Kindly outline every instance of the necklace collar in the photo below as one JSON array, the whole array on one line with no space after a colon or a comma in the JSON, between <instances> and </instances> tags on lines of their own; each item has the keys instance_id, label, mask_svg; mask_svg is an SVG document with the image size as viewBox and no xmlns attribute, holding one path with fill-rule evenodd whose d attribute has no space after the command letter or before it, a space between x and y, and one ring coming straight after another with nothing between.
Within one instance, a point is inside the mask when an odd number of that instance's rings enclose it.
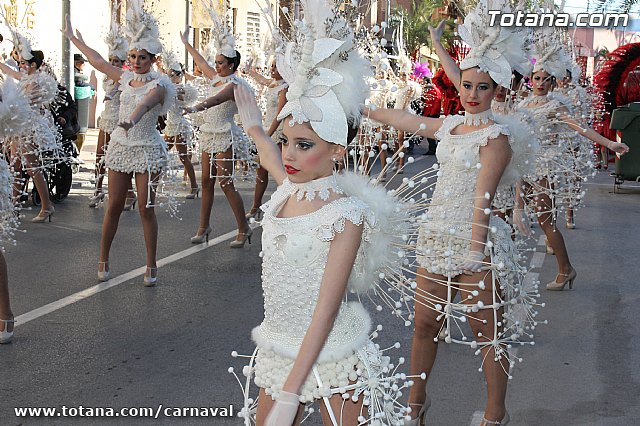
<instances>
[{"instance_id":1,"label":"necklace collar","mask_svg":"<svg viewBox=\"0 0 640 426\"><path fill-rule=\"evenodd\" d=\"M508 100L502 101L500 101L492 100L492 110L493 112L502 113L506 113L508 109Z\"/></svg>"},{"instance_id":2,"label":"necklace collar","mask_svg":"<svg viewBox=\"0 0 640 426\"><path fill-rule=\"evenodd\" d=\"M304 197L307 201L312 201L317 197L324 201L328 201L330 194L330 190L336 194L344 194L343 190L339 186L335 175L333 174L329 176L301 183L296 183L290 182L294 188L293 192L296 196L297 201L301 201Z\"/></svg>"},{"instance_id":3,"label":"necklace collar","mask_svg":"<svg viewBox=\"0 0 640 426\"><path fill-rule=\"evenodd\" d=\"M464 119L464 124L473 126L477 126L489 124L489 120L493 120L493 114L491 108L477 114L472 114L465 110Z\"/></svg>"},{"instance_id":4,"label":"necklace collar","mask_svg":"<svg viewBox=\"0 0 640 426\"><path fill-rule=\"evenodd\" d=\"M133 73L133 80L144 82L148 82L152 80L156 77L158 73L153 71L150 71L146 73Z\"/></svg>"},{"instance_id":5,"label":"necklace collar","mask_svg":"<svg viewBox=\"0 0 640 426\"><path fill-rule=\"evenodd\" d=\"M223 77L219 75L216 75L215 77L215 82L223 82L225 83L230 81L234 79L236 75L235 74L231 74L228 76Z\"/></svg>"}]
</instances>

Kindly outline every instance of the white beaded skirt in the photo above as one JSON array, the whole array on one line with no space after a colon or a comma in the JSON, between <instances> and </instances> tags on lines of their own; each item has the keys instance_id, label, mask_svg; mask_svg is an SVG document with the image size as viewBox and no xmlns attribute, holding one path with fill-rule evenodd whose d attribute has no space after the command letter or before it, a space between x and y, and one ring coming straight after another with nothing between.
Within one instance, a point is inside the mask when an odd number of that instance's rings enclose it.
<instances>
[{"instance_id":1,"label":"white beaded skirt","mask_svg":"<svg viewBox=\"0 0 640 426\"><path fill-rule=\"evenodd\" d=\"M356 371L363 369L363 364L356 353L337 361L315 364L324 387L319 387L316 379L312 373L307 378L301 390L301 401L310 402L325 396L330 396L329 387L334 388L347 386L351 382L355 382L358 378ZM268 396L281 391L295 360L281 356L270 350L260 348L257 353L255 364L255 383L258 387L263 388Z\"/></svg>"},{"instance_id":2,"label":"white beaded skirt","mask_svg":"<svg viewBox=\"0 0 640 426\"><path fill-rule=\"evenodd\" d=\"M105 166L110 169L124 173L159 173L165 170L168 164L168 158L166 149L163 145L140 146L127 146L123 145L116 140L111 140L106 149Z\"/></svg>"}]
</instances>

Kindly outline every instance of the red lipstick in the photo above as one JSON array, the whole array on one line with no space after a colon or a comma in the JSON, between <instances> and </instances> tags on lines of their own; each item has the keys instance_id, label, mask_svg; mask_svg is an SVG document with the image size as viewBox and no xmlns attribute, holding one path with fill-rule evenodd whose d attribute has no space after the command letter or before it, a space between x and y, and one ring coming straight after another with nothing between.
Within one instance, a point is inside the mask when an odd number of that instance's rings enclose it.
<instances>
[{"instance_id":1,"label":"red lipstick","mask_svg":"<svg viewBox=\"0 0 640 426\"><path fill-rule=\"evenodd\" d=\"M292 175L297 173L301 170L299 170L291 166L287 165L286 164L285 169L286 173Z\"/></svg>"}]
</instances>

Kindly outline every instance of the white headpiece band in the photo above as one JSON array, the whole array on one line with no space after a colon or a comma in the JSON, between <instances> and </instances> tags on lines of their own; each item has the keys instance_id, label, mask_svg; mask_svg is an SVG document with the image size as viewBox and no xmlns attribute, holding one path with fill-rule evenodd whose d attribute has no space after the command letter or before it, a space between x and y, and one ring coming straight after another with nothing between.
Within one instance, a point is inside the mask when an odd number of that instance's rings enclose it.
<instances>
[{"instance_id":1,"label":"white headpiece band","mask_svg":"<svg viewBox=\"0 0 640 426\"><path fill-rule=\"evenodd\" d=\"M297 41L288 44L282 61L278 63L278 69L289 86L286 103L278 117L280 120L292 115L291 124L309 122L313 130L325 141L343 146L347 145L348 123L356 126L361 117L361 107L368 94L368 86L366 80L371 74L371 64L357 49L354 43L353 31L346 19L337 13L338 5L329 3L325 0L303 0L302 4L305 16L302 22L296 23Z\"/></svg>"},{"instance_id":2,"label":"white headpiece band","mask_svg":"<svg viewBox=\"0 0 640 426\"><path fill-rule=\"evenodd\" d=\"M144 9L143 4L143 0L128 0L127 5L126 24L122 29L129 41L129 50L145 50L151 54L156 55L162 53L162 45L160 41L160 32L158 22L156 18Z\"/></svg>"},{"instance_id":3,"label":"white headpiece band","mask_svg":"<svg viewBox=\"0 0 640 426\"><path fill-rule=\"evenodd\" d=\"M480 0L474 9L466 16L463 24L458 27L459 34L463 41L469 45L471 49L469 53L460 63L460 69L464 70L477 67L482 71L488 72L492 79L497 83L505 87L509 87L513 68L522 73L527 73L530 62L525 47L525 32L519 28L503 27L498 25L490 26L490 16L488 11L499 10L503 12L510 12L508 4L505 0Z\"/></svg>"}]
</instances>

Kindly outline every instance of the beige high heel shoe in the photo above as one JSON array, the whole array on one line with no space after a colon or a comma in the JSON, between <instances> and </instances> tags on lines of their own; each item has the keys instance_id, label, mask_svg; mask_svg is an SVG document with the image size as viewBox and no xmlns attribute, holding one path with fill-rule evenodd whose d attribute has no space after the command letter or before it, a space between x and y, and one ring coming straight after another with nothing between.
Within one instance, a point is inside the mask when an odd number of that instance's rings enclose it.
<instances>
[{"instance_id":1,"label":"beige high heel shoe","mask_svg":"<svg viewBox=\"0 0 640 426\"><path fill-rule=\"evenodd\" d=\"M556 279L546 284L546 289L552 291L562 291L567 284L569 285L569 289L572 289L573 283L577 275L576 271L572 268L568 274L560 273L557 274ZM564 276L565 278L562 282L557 282L557 276Z\"/></svg>"},{"instance_id":2,"label":"beige high heel shoe","mask_svg":"<svg viewBox=\"0 0 640 426\"><path fill-rule=\"evenodd\" d=\"M125 204L123 208L124 211L130 211L134 209L137 201L137 196L133 196L135 197L127 197L125 201Z\"/></svg>"},{"instance_id":3,"label":"beige high heel shoe","mask_svg":"<svg viewBox=\"0 0 640 426\"><path fill-rule=\"evenodd\" d=\"M253 231L250 227L246 233L239 233L238 236L242 238L239 240L237 239L231 242L230 245L231 248L243 248L247 240L248 240L249 244L251 244L251 237L253 233Z\"/></svg>"},{"instance_id":4,"label":"beige high heel shoe","mask_svg":"<svg viewBox=\"0 0 640 426\"><path fill-rule=\"evenodd\" d=\"M508 424L510 420L510 417L507 411L505 414L501 420L487 420L487 419L483 417L482 422L481 420L480 426L499 425L504 426Z\"/></svg>"},{"instance_id":5,"label":"beige high heel shoe","mask_svg":"<svg viewBox=\"0 0 640 426\"><path fill-rule=\"evenodd\" d=\"M426 425L426 413L431 405L431 401L429 396L427 395L424 402L421 407L417 417L408 421L407 423L406 419L404 425L409 426L422 426ZM408 404L411 405L420 405L418 404Z\"/></svg>"},{"instance_id":6,"label":"beige high heel shoe","mask_svg":"<svg viewBox=\"0 0 640 426\"><path fill-rule=\"evenodd\" d=\"M190 193L185 196L186 199L193 199L198 198L200 190L200 188L191 188Z\"/></svg>"},{"instance_id":7,"label":"beige high heel shoe","mask_svg":"<svg viewBox=\"0 0 640 426\"><path fill-rule=\"evenodd\" d=\"M152 287L156 285L157 283L157 267L151 267L147 266L146 269L144 276L143 283L145 287Z\"/></svg>"},{"instance_id":8,"label":"beige high heel shoe","mask_svg":"<svg viewBox=\"0 0 640 426\"><path fill-rule=\"evenodd\" d=\"M199 244L205 241L208 242L209 240L209 235L212 231L212 229L209 225L207 228L198 228L198 230L195 236L191 237L191 243L194 244ZM204 233L200 234L200 232L202 229Z\"/></svg>"},{"instance_id":9,"label":"beige high heel shoe","mask_svg":"<svg viewBox=\"0 0 640 426\"><path fill-rule=\"evenodd\" d=\"M98 270L97 274L98 278L99 281L104 282L109 280L110 272L108 268L109 268L109 261L105 261L103 262L99 262L98 266ZM104 266L101 271L100 267L101 265L105 265Z\"/></svg>"},{"instance_id":10,"label":"beige high heel shoe","mask_svg":"<svg viewBox=\"0 0 640 426\"><path fill-rule=\"evenodd\" d=\"M32 219L32 223L44 223L48 219L49 222L51 222L52 215L54 214L55 210L52 205L50 209L46 210L42 210L37 216Z\"/></svg>"},{"instance_id":11,"label":"beige high heel shoe","mask_svg":"<svg viewBox=\"0 0 640 426\"><path fill-rule=\"evenodd\" d=\"M0 344L6 344L11 342L14 335L14 330L10 331L11 332L7 331L10 324L15 324L15 318L4 320L6 319L0 319L0 322L4 323L4 328L0 333Z\"/></svg>"}]
</instances>

